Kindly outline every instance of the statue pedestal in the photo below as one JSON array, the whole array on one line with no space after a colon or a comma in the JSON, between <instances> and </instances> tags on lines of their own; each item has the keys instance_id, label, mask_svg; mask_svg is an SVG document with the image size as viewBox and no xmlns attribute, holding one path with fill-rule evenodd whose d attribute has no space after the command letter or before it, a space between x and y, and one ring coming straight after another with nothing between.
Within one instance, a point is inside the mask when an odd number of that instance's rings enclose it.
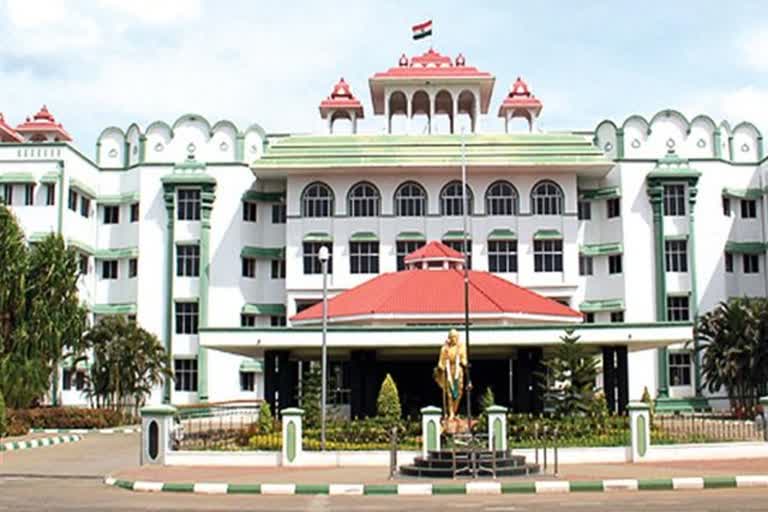
<instances>
[{"instance_id":1,"label":"statue pedestal","mask_svg":"<svg viewBox=\"0 0 768 512\"><path fill-rule=\"evenodd\" d=\"M442 420L442 431L448 434L458 434L465 433L470 431L470 427L475 427L477 420L473 419L470 426L470 421L464 418L457 417L452 419L444 418Z\"/></svg>"}]
</instances>

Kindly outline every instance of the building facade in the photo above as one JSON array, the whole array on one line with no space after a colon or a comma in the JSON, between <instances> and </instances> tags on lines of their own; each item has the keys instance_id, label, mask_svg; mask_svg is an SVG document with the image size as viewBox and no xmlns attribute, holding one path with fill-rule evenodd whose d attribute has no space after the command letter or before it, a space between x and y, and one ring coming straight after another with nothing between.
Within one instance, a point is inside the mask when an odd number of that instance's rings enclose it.
<instances>
[{"instance_id":1,"label":"building facade","mask_svg":"<svg viewBox=\"0 0 768 512\"><path fill-rule=\"evenodd\" d=\"M151 399L179 404L265 399L280 407L294 403L307 364L319 356L319 323L295 316L322 299L322 277L317 254L323 245L330 249L328 292L333 298L380 275L405 269L405 256L434 240L461 251L465 240L460 167L467 166L469 265L583 313L575 332L603 358L603 383L617 409L647 390L668 408L706 406L692 346L692 320L728 297L766 296L766 167L762 135L754 125L718 123L704 115L689 119L673 110L598 124L582 131L542 133L534 129L543 105L519 78L501 102L492 101L494 76L469 66L462 54L453 59L431 50L370 77L373 114L383 116L384 134L359 134L356 126L365 109L342 79L319 107L329 126L327 135L270 135L257 124L245 128L187 113L170 125L160 120L145 127L106 128L98 138L94 157L87 156L46 109L15 128L0 118L0 180L4 201L15 213L31 243L50 232L59 233L82 254L81 295L95 320L104 315L127 314L161 338L173 355L176 380ZM366 414L384 368L430 368L448 327L461 322L433 315L399 314L353 321L331 318L328 336L337 401L356 414ZM472 337L489 371L504 375L496 384L512 408L535 410L535 400L522 404L525 395L537 395L533 371L562 333L562 326L505 320L487 326L477 316ZM61 368L50 399L66 404L85 403L79 368ZM498 120L486 115L498 104Z\"/></svg>"}]
</instances>

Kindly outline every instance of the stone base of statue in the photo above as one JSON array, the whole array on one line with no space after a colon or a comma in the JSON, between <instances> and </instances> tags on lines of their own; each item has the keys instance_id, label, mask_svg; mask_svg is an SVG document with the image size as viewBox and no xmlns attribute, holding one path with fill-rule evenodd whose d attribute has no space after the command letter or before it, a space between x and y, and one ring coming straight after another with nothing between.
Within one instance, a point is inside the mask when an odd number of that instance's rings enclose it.
<instances>
[{"instance_id":1,"label":"stone base of statue","mask_svg":"<svg viewBox=\"0 0 768 512\"><path fill-rule=\"evenodd\" d=\"M539 473L540 469L537 464L526 463L526 457L521 455L514 455L508 450L490 451L487 446L481 447L457 446L453 448L448 447L434 451L429 451L427 457L416 457L413 464L400 466L400 475L427 478L456 478L460 477L475 478L493 478L515 476L526 476Z\"/></svg>"},{"instance_id":2,"label":"stone base of statue","mask_svg":"<svg viewBox=\"0 0 768 512\"><path fill-rule=\"evenodd\" d=\"M455 434L463 434L470 431L470 421L465 418L455 417L453 418L443 418L441 423L442 427L442 432L452 435ZM471 427L474 429L478 423L476 419L471 420Z\"/></svg>"}]
</instances>

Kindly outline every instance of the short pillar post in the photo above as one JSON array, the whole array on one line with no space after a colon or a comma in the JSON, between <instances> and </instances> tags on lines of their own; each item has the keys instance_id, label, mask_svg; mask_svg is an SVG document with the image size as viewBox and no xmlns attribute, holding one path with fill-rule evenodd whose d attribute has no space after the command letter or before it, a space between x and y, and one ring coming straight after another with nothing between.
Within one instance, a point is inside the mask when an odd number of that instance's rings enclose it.
<instances>
[{"instance_id":1,"label":"short pillar post","mask_svg":"<svg viewBox=\"0 0 768 512\"><path fill-rule=\"evenodd\" d=\"M638 462L644 460L647 456L650 445L650 432L651 428L650 419L650 406L644 402L630 402L627 407L629 414L631 441L631 462Z\"/></svg>"},{"instance_id":2,"label":"short pillar post","mask_svg":"<svg viewBox=\"0 0 768 512\"><path fill-rule=\"evenodd\" d=\"M171 405L146 406L140 410L141 420L141 465L166 465L166 454L172 449L172 439L174 424L174 418L177 413L177 409Z\"/></svg>"},{"instance_id":3,"label":"short pillar post","mask_svg":"<svg viewBox=\"0 0 768 512\"><path fill-rule=\"evenodd\" d=\"M303 431L302 427L304 411L299 408L286 408L281 411L282 419L282 462L284 466L292 466L301 464L303 452Z\"/></svg>"},{"instance_id":4,"label":"short pillar post","mask_svg":"<svg viewBox=\"0 0 768 512\"><path fill-rule=\"evenodd\" d=\"M762 420L764 439L768 443L768 396L764 396L759 399L759 402L762 407Z\"/></svg>"},{"instance_id":5,"label":"short pillar post","mask_svg":"<svg viewBox=\"0 0 768 512\"><path fill-rule=\"evenodd\" d=\"M507 408L499 405L492 405L485 410L487 415L488 429L488 447L489 451L507 451Z\"/></svg>"},{"instance_id":6,"label":"short pillar post","mask_svg":"<svg viewBox=\"0 0 768 512\"><path fill-rule=\"evenodd\" d=\"M440 450L441 422L442 411L438 407L432 406L428 406L421 409L422 419L422 456L427 457L429 451L435 451Z\"/></svg>"}]
</instances>

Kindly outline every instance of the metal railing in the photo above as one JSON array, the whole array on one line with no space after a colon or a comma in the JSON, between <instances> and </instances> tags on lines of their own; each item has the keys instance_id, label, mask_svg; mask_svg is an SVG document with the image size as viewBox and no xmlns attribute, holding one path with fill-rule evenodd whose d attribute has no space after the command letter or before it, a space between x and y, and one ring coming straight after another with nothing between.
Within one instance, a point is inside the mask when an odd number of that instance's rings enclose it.
<instances>
[{"instance_id":1,"label":"metal railing","mask_svg":"<svg viewBox=\"0 0 768 512\"><path fill-rule=\"evenodd\" d=\"M186 419L176 416L174 423L174 448L178 450L242 450L251 447L251 439L255 438L256 445L253 449L281 450L282 444L282 435L277 425L269 432L261 432L255 418L232 414L206 418L200 417Z\"/></svg>"},{"instance_id":2,"label":"metal railing","mask_svg":"<svg viewBox=\"0 0 768 512\"><path fill-rule=\"evenodd\" d=\"M653 418L652 442L656 444L753 441L768 441L764 418L760 417L749 420L737 419L726 413L682 413L680 414L668 415L656 414Z\"/></svg>"}]
</instances>

